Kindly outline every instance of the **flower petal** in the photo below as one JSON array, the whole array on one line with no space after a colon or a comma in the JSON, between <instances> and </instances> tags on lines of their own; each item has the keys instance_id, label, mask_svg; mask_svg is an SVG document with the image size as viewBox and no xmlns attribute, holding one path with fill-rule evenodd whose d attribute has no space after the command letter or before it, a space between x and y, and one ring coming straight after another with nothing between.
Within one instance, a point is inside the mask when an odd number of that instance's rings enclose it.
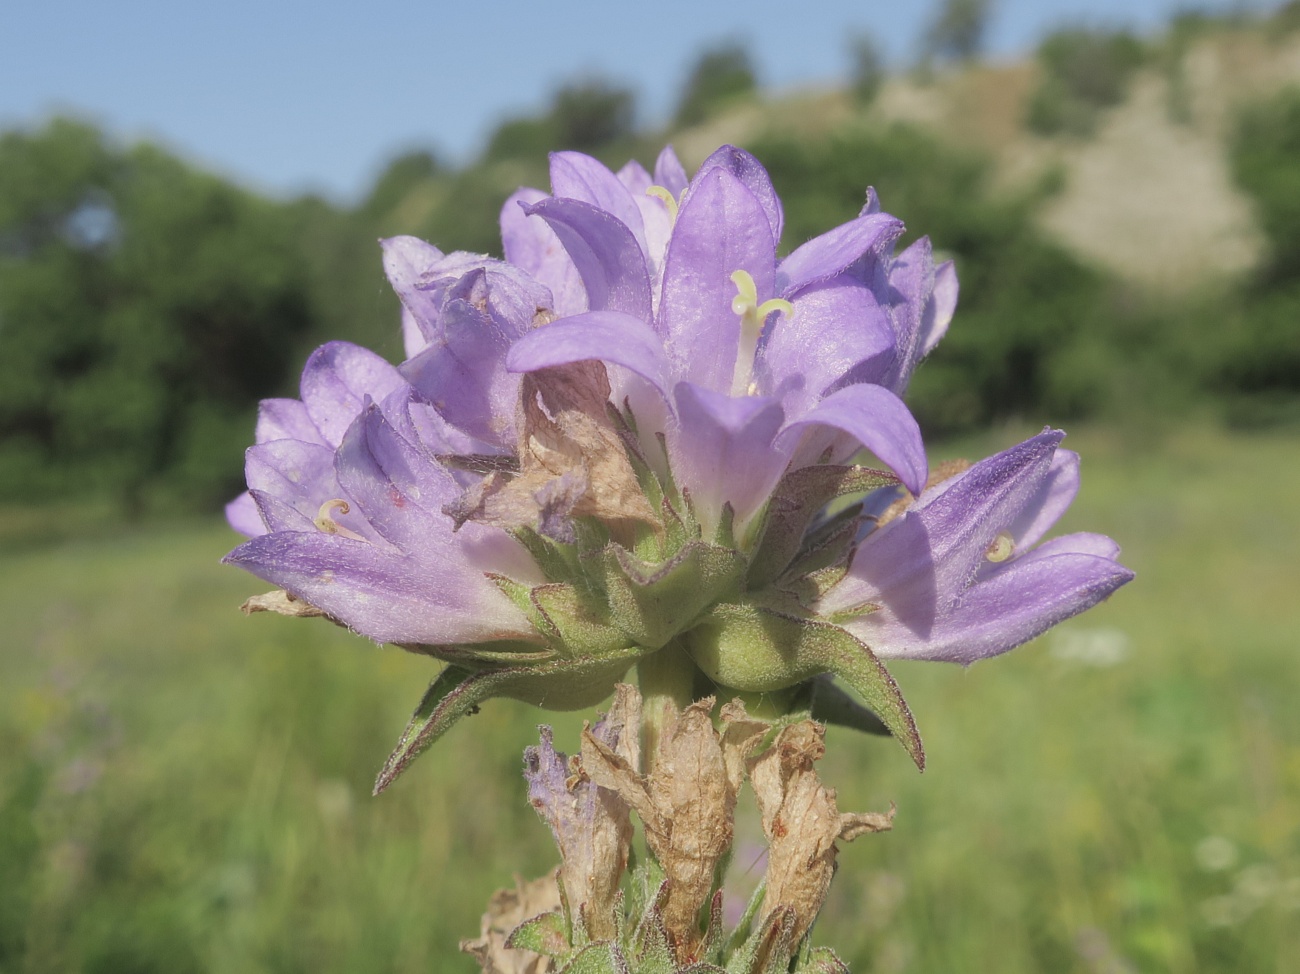
<instances>
[{"instance_id":1,"label":"flower petal","mask_svg":"<svg viewBox=\"0 0 1300 974\"><path fill-rule=\"evenodd\" d=\"M959 285L953 261L946 261L935 268L934 287L924 313L919 339L922 357L929 354L946 333L956 308L959 290Z\"/></svg>"},{"instance_id":2,"label":"flower petal","mask_svg":"<svg viewBox=\"0 0 1300 974\"><path fill-rule=\"evenodd\" d=\"M625 367L651 382L667 400L669 368L661 340L649 324L639 318L613 311L597 311L562 319L528 333L511 347L506 359L507 370L522 373L587 360L600 360Z\"/></svg>"},{"instance_id":3,"label":"flower petal","mask_svg":"<svg viewBox=\"0 0 1300 974\"><path fill-rule=\"evenodd\" d=\"M751 153L732 145L724 145L711 154L702 164L696 176L695 183L711 170L720 169L729 172L748 188L761 205L767 217L773 245L779 244L783 227L783 212L781 202L772 184L769 174L759 161Z\"/></svg>"},{"instance_id":4,"label":"flower petal","mask_svg":"<svg viewBox=\"0 0 1300 974\"><path fill-rule=\"evenodd\" d=\"M789 254L779 265L777 286L783 296L789 297L804 287L828 280L846 269L870 250L886 247L903 232L903 222L892 216L878 212L861 216L808 241Z\"/></svg>"},{"instance_id":5,"label":"flower petal","mask_svg":"<svg viewBox=\"0 0 1300 974\"><path fill-rule=\"evenodd\" d=\"M812 408L835 383L848 377L865 382L885 369L893 356L893 334L886 314L871 291L854 276L846 274L802 290L793 300L794 316L779 316L761 349L758 372L766 377L765 390L782 398L788 416L799 418Z\"/></svg>"},{"instance_id":6,"label":"flower petal","mask_svg":"<svg viewBox=\"0 0 1300 974\"><path fill-rule=\"evenodd\" d=\"M941 614L924 638L883 611L866 615L846 626L871 646L878 656L952 661L966 664L1013 649L1057 624L1097 604L1134 577L1133 572L1114 561L1115 545L1098 543L1099 535L1060 538L1016 559L965 593L956 604Z\"/></svg>"},{"instance_id":7,"label":"flower petal","mask_svg":"<svg viewBox=\"0 0 1300 974\"><path fill-rule=\"evenodd\" d=\"M232 551L224 560L292 593L358 632L380 642L411 644L442 644L532 636L531 627L512 603L481 575L467 571L456 558L426 560L337 535L301 532L278 532L253 539Z\"/></svg>"},{"instance_id":8,"label":"flower petal","mask_svg":"<svg viewBox=\"0 0 1300 974\"><path fill-rule=\"evenodd\" d=\"M500 213L500 223L505 260L526 272L551 291L553 311L562 317L587 310L587 299L578 270L558 237L544 220L527 216L526 207L548 197L539 190L523 187L506 200Z\"/></svg>"},{"instance_id":9,"label":"flower petal","mask_svg":"<svg viewBox=\"0 0 1300 974\"><path fill-rule=\"evenodd\" d=\"M898 397L882 387L870 384L856 384L841 389L828 396L782 431L781 439L793 446L797 435L809 427L818 425L832 427L850 435L886 464L914 494L919 494L927 478L927 463L919 427L910 412Z\"/></svg>"},{"instance_id":10,"label":"flower petal","mask_svg":"<svg viewBox=\"0 0 1300 974\"><path fill-rule=\"evenodd\" d=\"M428 268L444 257L442 251L428 243L412 236L402 235L381 240L384 270L393 289L403 306L404 331L408 345L413 344L413 331L417 332L426 343L434 339L438 330L437 324L440 301L437 297L419 289L417 285ZM405 323L408 316L414 327L410 329Z\"/></svg>"},{"instance_id":11,"label":"flower petal","mask_svg":"<svg viewBox=\"0 0 1300 974\"><path fill-rule=\"evenodd\" d=\"M301 379L301 392L306 411L327 444L337 445L363 406L364 397L368 395L379 401L403 384L403 379L396 369L384 359L365 348L343 341L334 341L320 347L308 359Z\"/></svg>"},{"instance_id":12,"label":"flower petal","mask_svg":"<svg viewBox=\"0 0 1300 974\"><path fill-rule=\"evenodd\" d=\"M657 158L654 169L654 183L667 189L675 198L679 198L686 188L689 181L685 170L671 145L667 145L662 149Z\"/></svg>"},{"instance_id":13,"label":"flower petal","mask_svg":"<svg viewBox=\"0 0 1300 974\"><path fill-rule=\"evenodd\" d=\"M541 216L556 234L576 266L586 291L588 309L620 311L649 320L652 312L649 279L643 250L630 229L610 214L588 203L571 199L546 198L524 208L528 216Z\"/></svg>"},{"instance_id":14,"label":"flower petal","mask_svg":"<svg viewBox=\"0 0 1300 974\"><path fill-rule=\"evenodd\" d=\"M774 246L765 211L750 190L727 170L716 168L696 178L680 210L667 251L659 311L660 325L672 360L687 380L716 391L730 391L742 323L731 306L737 290L730 276L739 269L748 272L754 280L760 302L772 296L775 265Z\"/></svg>"},{"instance_id":15,"label":"flower petal","mask_svg":"<svg viewBox=\"0 0 1300 974\"><path fill-rule=\"evenodd\" d=\"M553 196L580 200L591 204L613 216L629 229L645 254L645 235L641 212L628 188L604 165L590 156L579 152L567 151L550 153L550 176Z\"/></svg>"},{"instance_id":16,"label":"flower petal","mask_svg":"<svg viewBox=\"0 0 1300 974\"><path fill-rule=\"evenodd\" d=\"M296 399L265 399L259 403L255 442L259 444L278 439L293 439L326 445L316 426L312 421L303 402Z\"/></svg>"},{"instance_id":17,"label":"flower petal","mask_svg":"<svg viewBox=\"0 0 1300 974\"><path fill-rule=\"evenodd\" d=\"M754 396L734 398L687 382L678 383L674 390L680 427L669 435L668 444L673 472L678 482L688 488L706 533L716 525L724 503L731 503L737 525L743 524L768 497L788 462L789 454L772 446L785 415L779 403L771 398Z\"/></svg>"},{"instance_id":18,"label":"flower petal","mask_svg":"<svg viewBox=\"0 0 1300 974\"><path fill-rule=\"evenodd\" d=\"M233 529L251 538L265 534L267 530L256 504L251 495L245 491L225 506L225 514L227 521Z\"/></svg>"}]
</instances>

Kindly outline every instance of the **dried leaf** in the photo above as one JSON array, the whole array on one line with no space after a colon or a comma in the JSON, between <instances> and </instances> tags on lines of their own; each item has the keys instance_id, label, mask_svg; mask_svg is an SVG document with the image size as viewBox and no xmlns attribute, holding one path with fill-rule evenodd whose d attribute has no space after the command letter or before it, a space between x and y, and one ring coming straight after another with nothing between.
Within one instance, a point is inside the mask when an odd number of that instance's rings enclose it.
<instances>
[{"instance_id":1,"label":"dried leaf","mask_svg":"<svg viewBox=\"0 0 1300 974\"><path fill-rule=\"evenodd\" d=\"M515 888L498 890L491 898L487 912L482 916L480 937L476 940L463 940L460 945L461 950L472 955L486 974L547 974L555 969L551 959L528 950L506 947L506 941L512 931L525 921L542 914L557 911L560 907L560 897L555 871L545 876L527 883L517 876Z\"/></svg>"},{"instance_id":2,"label":"dried leaf","mask_svg":"<svg viewBox=\"0 0 1300 974\"><path fill-rule=\"evenodd\" d=\"M295 617L327 617L323 611L283 590L276 590L260 595L251 597L242 604L241 611L247 615L259 612L268 612Z\"/></svg>"}]
</instances>

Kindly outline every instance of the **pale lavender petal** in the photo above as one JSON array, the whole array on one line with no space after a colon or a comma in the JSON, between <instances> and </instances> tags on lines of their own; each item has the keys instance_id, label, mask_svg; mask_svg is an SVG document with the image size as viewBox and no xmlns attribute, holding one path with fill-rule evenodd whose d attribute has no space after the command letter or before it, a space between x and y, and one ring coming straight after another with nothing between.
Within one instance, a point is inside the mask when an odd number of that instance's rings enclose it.
<instances>
[{"instance_id":1,"label":"pale lavender petal","mask_svg":"<svg viewBox=\"0 0 1300 974\"><path fill-rule=\"evenodd\" d=\"M630 229L623 223L601 209L579 200L548 198L524 208L527 214L540 217L553 229L575 264L586 291L589 310L618 310L648 320L652 314L649 278L643 250Z\"/></svg>"},{"instance_id":2,"label":"pale lavender petal","mask_svg":"<svg viewBox=\"0 0 1300 974\"><path fill-rule=\"evenodd\" d=\"M1112 554L1101 555L1067 550L1062 537L1004 565L1002 569L972 587L941 615L924 636L892 614L888 607L855 620L847 626L882 658L906 658L951 661L966 664L1013 649L1061 622L1097 604L1135 576L1131 571L1115 562ZM1113 543L1105 547L1113 553Z\"/></svg>"},{"instance_id":3,"label":"pale lavender petal","mask_svg":"<svg viewBox=\"0 0 1300 974\"><path fill-rule=\"evenodd\" d=\"M662 150L657 158L654 169L654 183L667 189L675 198L679 198L688 185L688 177L672 146L668 145Z\"/></svg>"},{"instance_id":4,"label":"pale lavender petal","mask_svg":"<svg viewBox=\"0 0 1300 974\"><path fill-rule=\"evenodd\" d=\"M1064 434L1057 431L1047 431L1008 450L979 462L961 475L927 490L907 512L868 537L855 551L848 576L823 600L830 612L865 602L881 604L922 638L928 638L931 629L946 607L972 584L987 560L986 553L998 532L1006 529L1036 496L1052 464L1054 454Z\"/></svg>"},{"instance_id":5,"label":"pale lavender petal","mask_svg":"<svg viewBox=\"0 0 1300 974\"><path fill-rule=\"evenodd\" d=\"M253 489L248 492L257 507L260 517L269 530L260 533L286 531L315 532L319 530L313 519L265 491ZM359 517L352 515L359 521Z\"/></svg>"},{"instance_id":6,"label":"pale lavender petal","mask_svg":"<svg viewBox=\"0 0 1300 974\"><path fill-rule=\"evenodd\" d=\"M505 258L511 264L520 268L546 287L551 292L553 309L557 315L566 316L587 310L587 298L578 271L559 238L543 219L527 216L526 207L548 197L537 189L525 188L519 190L506 201L500 213L500 221Z\"/></svg>"},{"instance_id":7,"label":"pale lavender petal","mask_svg":"<svg viewBox=\"0 0 1300 974\"><path fill-rule=\"evenodd\" d=\"M660 338L651 327L641 319L617 312L602 311L566 318L530 332L514 344L507 355L506 366L512 372L532 372L540 369L595 359L622 366L650 381L664 397L668 397L669 367Z\"/></svg>"},{"instance_id":8,"label":"pale lavender petal","mask_svg":"<svg viewBox=\"0 0 1300 974\"><path fill-rule=\"evenodd\" d=\"M929 238L921 237L910 246L889 265L888 280L893 299L889 310L894 323L896 354L895 364L883 384L901 395L908 385L912 372L923 354L922 335L923 316L934 286L935 274Z\"/></svg>"},{"instance_id":9,"label":"pale lavender petal","mask_svg":"<svg viewBox=\"0 0 1300 974\"><path fill-rule=\"evenodd\" d=\"M419 287L441 291L443 304L458 300L465 301L486 312L504 334L516 336L533 327L540 312L551 312L552 297L548 289L523 271L506 263L486 258L478 258L475 266L467 269L450 283L444 278L439 278L437 267L426 275Z\"/></svg>"},{"instance_id":10,"label":"pale lavender petal","mask_svg":"<svg viewBox=\"0 0 1300 974\"><path fill-rule=\"evenodd\" d=\"M267 530L256 504L251 495L246 491L225 506L225 514L227 521L232 528L250 538L265 534Z\"/></svg>"},{"instance_id":11,"label":"pale lavender petal","mask_svg":"<svg viewBox=\"0 0 1300 974\"><path fill-rule=\"evenodd\" d=\"M647 194L647 190L653 184L651 175L634 160L626 164L617 174L619 179L631 194L639 210L644 226L644 241L645 253L651 273L651 290L653 302L657 304L662 273L663 260L671 234L673 221L666 204L662 199Z\"/></svg>"},{"instance_id":12,"label":"pale lavender petal","mask_svg":"<svg viewBox=\"0 0 1300 974\"><path fill-rule=\"evenodd\" d=\"M468 571L455 557L425 560L364 542L322 533L279 532L253 539L232 551L223 561L236 565L310 603L352 629L379 642L410 644L444 644L501 639L529 638L532 628L510 601L484 576Z\"/></svg>"},{"instance_id":13,"label":"pale lavender petal","mask_svg":"<svg viewBox=\"0 0 1300 974\"><path fill-rule=\"evenodd\" d=\"M858 376L859 371L883 372L894 355L893 334L886 314L871 291L850 275L841 275L833 280L804 289L793 299L794 317L778 315L760 352L757 373L764 377L764 390L781 398L788 416L797 419L814 406L835 383L850 376L869 381L870 375Z\"/></svg>"},{"instance_id":14,"label":"pale lavender petal","mask_svg":"<svg viewBox=\"0 0 1300 974\"><path fill-rule=\"evenodd\" d=\"M840 389L824 399L801 417L787 425L781 434L782 441L793 447L802 431L811 426L829 426L847 433L872 452L887 466L897 474L904 485L915 494L919 494L927 478L927 463L919 428L911 413L898 397L882 387L869 384L857 384Z\"/></svg>"},{"instance_id":15,"label":"pale lavender petal","mask_svg":"<svg viewBox=\"0 0 1300 974\"><path fill-rule=\"evenodd\" d=\"M628 228L641 246L643 254L646 250L644 229L640 210L628 189L613 172L597 160L583 153L568 151L550 153L550 174L553 196L580 200L593 205L613 216Z\"/></svg>"},{"instance_id":16,"label":"pale lavender petal","mask_svg":"<svg viewBox=\"0 0 1300 974\"><path fill-rule=\"evenodd\" d=\"M406 358L413 357L428 346L429 340L425 335L417 320L404 305L400 313L404 353Z\"/></svg>"},{"instance_id":17,"label":"pale lavender petal","mask_svg":"<svg viewBox=\"0 0 1300 974\"><path fill-rule=\"evenodd\" d=\"M953 261L947 261L935 267L934 280L934 288L926 307L922 322L919 342L922 357L930 353L946 333L955 311L958 299L959 285Z\"/></svg>"},{"instance_id":18,"label":"pale lavender petal","mask_svg":"<svg viewBox=\"0 0 1300 974\"><path fill-rule=\"evenodd\" d=\"M349 342L335 341L319 347L308 359L301 380L302 399L308 414L326 443L336 446L362 408L364 397L368 395L377 400L385 398L403 384L403 379L394 367L375 353Z\"/></svg>"},{"instance_id":19,"label":"pale lavender petal","mask_svg":"<svg viewBox=\"0 0 1300 974\"><path fill-rule=\"evenodd\" d=\"M476 438L506 448L513 443L514 401L519 380L505 371L503 362L511 340L490 316L468 301L452 300L444 307L442 315L443 340L401 365L401 373L438 411L448 422Z\"/></svg>"},{"instance_id":20,"label":"pale lavender petal","mask_svg":"<svg viewBox=\"0 0 1300 974\"><path fill-rule=\"evenodd\" d=\"M881 206L878 195L874 187L868 187L866 191L866 197L864 205L860 211L860 216L864 216L881 212Z\"/></svg>"},{"instance_id":21,"label":"pale lavender petal","mask_svg":"<svg viewBox=\"0 0 1300 974\"><path fill-rule=\"evenodd\" d=\"M887 246L903 232L903 222L887 214L873 213L855 219L804 243L783 260L777 270L777 289L787 298L806 286L829 280L839 274L869 251Z\"/></svg>"},{"instance_id":22,"label":"pale lavender petal","mask_svg":"<svg viewBox=\"0 0 1300 974\"><path fill-rule=\"evenodd\" d=\"M772 184L769 174L759 161L751 153L732 145L726 145L719 148L703 162L690 189L693 194L695 185L709 170L720 169L729 172L748 188L761 205L767 217L772 240L774 246L780 242L783 225L783 212L781 202Z\"/></svg>"},{"instance_id":23,"label":"pale lavender petal","mask_svg":"<svg viewBox=\"0 0 1300 974\"><path fill-rule=\"evenodd\" d=\"M381 240L384 270L392 287L402 304L404 313L404 333L407 329L405 317L409 315L416 331L428 342L436 336L440 301L436 297L417 288L421 276L434 264L445 257L441 250L413 236L402 235Z\"/></svg>"},{"instance_id":24,"label":"pale lavender petal","mask_svg":"<svg viewBox=\"0 0 1300 974\"><path fill-rule=\"evenodd\" d=\"M740 319L731 306L737 291L730 275L741 269L752 275L760 302L773 296L774 246L765 211L749 189L727 170L715 168L697 177L679 213L667 251L659 316L670 358L687 380L716 391L730 391L740 333Z\"/></svg>"},{"instance_id":25,"label":"pale lavender petal","mask_svg":"<svg viewBox=\"0 0 1300 974\"><path fill-rule=\"evenodd\" d=\"M680 427L669 435L669 449L673 472L679 483L688 488L706 529L714 527L725 502L731 502L737 525L746 521L767 498L785 468L789 454L772 446L784 418L780 403L767 397L732 397L683 381L674 390Z\"/></svg>"},{"instance_id":26,"label":"pale lavender petal","mask_svg":"<svg viewBox=\"0 0 1300 974\"><path fill-rule=\"evenodd\" d=\"M255 442L262 443L278 439L293 439L325 445L325 441L311 419L303 402L295 399L265 399L259 403Z\"/></svg>"},{"instance_id":27,"label":"pale lavender petal","mask_svg":"<svg viewBox=\"0 0 1300 974\"><path fill-rule=\"evenodd\" d=\"M1070 450L1058 449L1046 474L1034 495L1029 498L1023 512L1005 528L1011 536L1017 552L1034 546L1056 522L1074 500L1080 487L1078 454Z\"/></svg>"}]
</instances>

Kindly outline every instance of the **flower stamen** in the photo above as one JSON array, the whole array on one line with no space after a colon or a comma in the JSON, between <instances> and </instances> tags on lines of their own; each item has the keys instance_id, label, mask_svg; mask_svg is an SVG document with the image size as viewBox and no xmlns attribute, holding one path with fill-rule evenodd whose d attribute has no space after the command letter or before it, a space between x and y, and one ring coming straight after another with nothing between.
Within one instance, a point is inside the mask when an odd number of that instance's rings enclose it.
<instances>
[{"instance_id":1,"label":"flower stamen","mask_svg":"<svg viewBox=\"0 0 1300 974\"><path fill-rule=\"evenodd\" d=\"M986 560L992 563L1000 563L1009 559L1014 552L1014 540L1008 531L999 531L990 544L985 555Z\"/></svg>"},{"instance_id":2,"label":"flower stamen","mask_svg":"<svg viewBox=\"0 0 1300 974\"><path fill-rule=\"evenodd\" d=\"M666 186L652 185L645 190L645 195L659 199L664 203L668 211L671 223L675 224L679 208L679 201Z\"/></svg>"},{"instance_id":3,"label":"flower stamen","mask_svg":"<svg viewBox=\"0 0 1300 974\"><path fill-rule=\"evenodd\" d=\"M335 510L341 515L347 515L351 509L348 502L340 498L334 498L323 503L320 507L317 515L313 522L318 529L326 534L337 535L364 542L365 538L337 522L332 515Z\"/></svg>"},{"instance_id":4,"label":"flower stamen","mask_svg":"<svg viewBox=\"0 0 1300 974\"><path fill-rule=\"evenodd\" d=\"M764 323L769 315L778 311L790 319L794 313L793 305L786 300L775 297L759 304L756 285L751 275L746 270L737 270L729 276L738 291L732 302L732 311L741 317L741 329L730 395L734 397L757 394L757 387L752 376L757 347Z\"/></svg>"}]
</instances>

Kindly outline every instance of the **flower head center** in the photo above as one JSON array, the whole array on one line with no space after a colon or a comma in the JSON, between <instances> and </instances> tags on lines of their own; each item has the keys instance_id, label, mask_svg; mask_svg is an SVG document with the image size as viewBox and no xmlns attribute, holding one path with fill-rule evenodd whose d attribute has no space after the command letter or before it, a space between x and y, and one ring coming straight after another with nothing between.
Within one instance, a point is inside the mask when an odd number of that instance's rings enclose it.
<instances>
[{"instance_id":1,"label":"flower head center","mask_svg":"<svg viewBox=\"0 0 1300 974\"><path fill-rule=\"evenodd\" d=\"M756 285L750 273L744 270L738 270L729 275L738 292L732 301L732 309L740 318L740 335L730 394L734 397L756 394L757 388L753 378L753 368L759 340L764 322L771 313L779 312L790 318L794 313L793 305L786 300L775 297L759 304Z\"/></svg>"}]
</instances>

